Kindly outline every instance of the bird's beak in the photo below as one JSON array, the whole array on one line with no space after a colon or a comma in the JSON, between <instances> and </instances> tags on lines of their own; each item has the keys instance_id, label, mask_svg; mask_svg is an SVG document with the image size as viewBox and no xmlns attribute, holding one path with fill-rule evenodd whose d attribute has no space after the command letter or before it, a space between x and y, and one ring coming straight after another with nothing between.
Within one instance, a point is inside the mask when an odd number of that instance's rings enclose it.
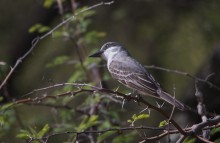
<instances>
[{"instance_id":1,"label":"bird's beak","mask_svg":"<svg viewBox=\"0 0 220 143\"><path fill-rule=\"evenodd\" d=\"M104 51L99 51L89 56L90 57L101 57L101 56L103 52Z\"/></svg>"}]
</instances>

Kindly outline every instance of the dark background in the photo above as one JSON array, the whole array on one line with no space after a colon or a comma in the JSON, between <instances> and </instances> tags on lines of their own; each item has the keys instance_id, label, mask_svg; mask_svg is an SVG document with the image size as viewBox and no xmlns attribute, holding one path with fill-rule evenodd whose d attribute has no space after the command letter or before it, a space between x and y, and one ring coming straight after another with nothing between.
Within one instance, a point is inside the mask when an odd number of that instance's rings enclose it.
<instances>
[{"instance_id":1,"label":"dark background","mask_svg":"<svg viewBox=\"0 0 220 143\"><path fill-rule=\"evenodd\" d=\"M89 51L100 46L108 41L115 41L120 43L129 50L132 56L137 58L142 64L149 65L154 65L186 72L201 78L205 79L208 75L213 74L208 80L220 87L220 39L220 1L216 0L209 1L203 0L168 0L164 1L158 0L117 0L113 5L109 6L97 7L95 16L91 16L92 22L90 29L106 32L106 37L100 40L97 44L86 47ZM24 54L31 47L31 41L39 34L31 34L27 31L33 24L40 23L54 27L62 20L59 15L57 6L47 9L42 7L43 0L28 0L18 1L0 0L0 62L5 62L7 65L0 65L1 74L0 79L2 81L8 72L11 66L13 66L18 58ZM71 44L60 38L56 39L49 35L46 39L42 40L34 50L22 63L15 71L5 87L5 91L1 91L1 96L4 96L4 103L20 97L26 93L35 89L49 85L51 81L56 83L65 82L74 71L71 65L65 65L58 68L45 68L45 64L51 61L55 56L62 55L70 55L74 57L76 53ZM186 76L181 76L177 74L161 71L153 69L149 69L154 76L165 90L172 93L174 84L176 88L176 97L180 100L195 108L197 104L195 96L195 85L193 80ZM215 112L219 113L220 91L203 83L199 83L199 88L204 95L204 101L209 111ZM100 1L78 1L78 6L92 5ZM112 87L111 82L109 82L109 87ZM183 119L187 118L186 114Z\"/></svg>"}]
</instances>

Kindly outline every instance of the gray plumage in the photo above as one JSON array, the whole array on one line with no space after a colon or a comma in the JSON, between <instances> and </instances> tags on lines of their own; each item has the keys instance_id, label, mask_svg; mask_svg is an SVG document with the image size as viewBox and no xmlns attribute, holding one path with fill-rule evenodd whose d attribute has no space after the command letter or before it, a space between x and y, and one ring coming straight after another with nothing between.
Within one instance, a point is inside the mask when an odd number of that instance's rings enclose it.
<instances>
[{"instance_id":1,"label":"gray plumage","mask_svg":"<svg viewBox=\"0 0 220 143\"><path fill-rule=\"evenodd\" d=\"M90 56L91 57L101 57L107 61L107 66L110 73L112 77L116 79L121 83L130 88L136 91L141 94L155 97L164 100L169 103L181 110L187 110L188 108L183 104L179 101L175 99L169 94L163 91L160 86L159 84L147 70L135 59L130 56L126 49L125 49L119 44L115 42L109 42L105 44L104 44L100 50L100 51Z\"/></svg>"}]
</instances>

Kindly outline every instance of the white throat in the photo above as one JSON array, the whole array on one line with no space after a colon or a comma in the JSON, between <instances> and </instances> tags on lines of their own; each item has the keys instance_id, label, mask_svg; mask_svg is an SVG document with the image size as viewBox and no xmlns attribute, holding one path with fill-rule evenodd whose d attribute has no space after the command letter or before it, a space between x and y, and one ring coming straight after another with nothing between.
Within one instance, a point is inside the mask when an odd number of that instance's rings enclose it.
<instances>
[{"instance_id":1,"label":"white throat","mask_svg":"<svg viewBox=\"0 0 220 143\"><path fill-rule=\"evenodd\" d=\"M111 63L112 60L119 54L120 54L120 47L116 46L114 47L112 47L108 49L106 49L102 55L102 58L106 60L108 65L110 63Z\"/></svg>"}]
</instances>

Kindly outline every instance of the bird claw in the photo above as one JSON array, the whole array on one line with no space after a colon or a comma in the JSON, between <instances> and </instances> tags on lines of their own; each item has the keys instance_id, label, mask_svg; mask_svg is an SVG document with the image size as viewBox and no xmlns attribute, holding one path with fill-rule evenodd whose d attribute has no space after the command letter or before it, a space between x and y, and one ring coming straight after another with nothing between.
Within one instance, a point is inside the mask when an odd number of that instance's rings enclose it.
<instances>
[{"instance_id":1,"label":"bird claw","mask_svg":"<svg viewBox=\"0 0 220 143\"><path fill-rule=\"evenodd\" d=\"M127 99L129 102L132 98L132 96L137 98L136 99L136 100L138 103L139 104L140 95L138 94L136 90L133 90L133 92L130 92L124 95L127 95Z\"/></svg>"},{"instance_id":2,"label":"bird claw","mask_svg":"<svg viewBox=\"0 0 220 143\"><path fill-rule=\"evenodd\" d=\"M139 102L141 98L140 94L136 94L136 99L138 100L136 100L138 104L139 106L140 104L140 102Z\"/></svg>"},{"instance_id":3,"label":"bird claw","mask_svg":"<svg viewBox=\"0 0 220 143\"><path fill-rule=\"evenodd\" d=\"M127 95L126 98L127 101L130 101L132 98L132 94L130 93L124 95Z\"/></svg>"},{"instance_id":4,"label":"bird claw","mask_svg":"<svg viewBox=\"0 0 220 143\"><path fill-rule=\"evenodd\" d=\"M124 95L131 96L132 94L132 92L128 93Z\"/></svg>"},{"instance_id":5,"label":"bird claw","mask_svg":"<svg viewBox=\"0 0 220 143\"><path fill-rule=\"evenodd\" d=\"M133 90L133 91L126 94L124 95L131 96L136 96L138 94L136 90Z\"/></svg>"}]
</instances>

